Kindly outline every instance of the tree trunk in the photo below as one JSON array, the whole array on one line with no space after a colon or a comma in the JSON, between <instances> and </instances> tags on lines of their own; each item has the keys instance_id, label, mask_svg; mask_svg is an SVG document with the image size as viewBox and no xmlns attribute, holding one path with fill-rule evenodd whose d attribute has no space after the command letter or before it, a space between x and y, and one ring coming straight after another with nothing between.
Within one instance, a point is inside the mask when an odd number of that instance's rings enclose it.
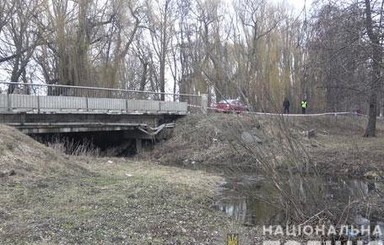
<instances>
[{"instance_id":1,"label":"tree trunk","mask_svg":"<svg viewBox=\"0 0 384 245\"><path fill-rule=\"evenodd\" d=\"M162 59L160 61L160 79L159 77L160 83L161 100L161 101L165 101L165 59L163 56Z\"/></svg>"},{"instance_id":2,"label":"tree trunk","mask_svg":"<svg viewBox=\"0 0 384 245\"><path fill-rule=\"evenodd\" d=\"M376 131L376 127L377 107L378 103L377 98L377 91L379 91L381 78L380 77L380 62L382 58L382 51L379 37L374 31L373 23L372 18L372 12L370 2L370 0L365 0L366 23L367 33L371 43L372 47L372 72L370 84L369 107L368 118L368 122L364 136L367 137L375 137Z\"/></svg>"},{"instance_id":3,"label":"tree trunk","mask_svg":"<svg viewBox=\"0 0 384 245\"><path fill-rule=\"evenodd\" d=\"M368 116L368 122L364 136L365 137L375 137L376 129L376 125L377 107L377 95L376 91L372 90L370 96Z\"/></svg>"},{"instance_id":4,"label":"tree trunk","mask_svg":"<svg viewBox=\"0 0 384 245\"><path fill-rule=\"evenodd\" d=\"M148 67L148 63L144 62L142 62L143 68L142 76L140 82L139 90L142 91L146 90L145 89L146 83L147 83ZM146 99L146 95L145 93L141 93L139 97L142 99Z\"/></svg>"},{"instance_id":5,"label":"tree trunk","mask_svg":"<svg viewBox=\"0 0 384 245\"><path fill-rule=\"evenodd\" d=\"M376 123L378 108L378 96L377 92L379 91L380 87L380 66L379 62L381 59L381 49L380 47L375 45L374 51L373 55L372 74L370 84L369 106L368 115L368 122L364 136L367 137L375 137L376 133Z\"/></svg>"}]
</instances>

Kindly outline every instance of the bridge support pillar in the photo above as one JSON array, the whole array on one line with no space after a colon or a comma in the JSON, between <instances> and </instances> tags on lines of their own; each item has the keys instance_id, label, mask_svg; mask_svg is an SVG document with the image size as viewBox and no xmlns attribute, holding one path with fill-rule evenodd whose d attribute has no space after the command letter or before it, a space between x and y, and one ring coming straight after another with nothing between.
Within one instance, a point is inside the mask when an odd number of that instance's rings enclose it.
<instances>
[{"instance_id":1,"label":"bridge support pillar","mask_svg":"<svg viewBox=\"0 0 384 245\"><path fill-rule=\"evenodd\" d=\"M138 138L135 139L136 145L136 153L139 154L143 152L143 148L142 139Z\"/></svg>"}]
</instances>

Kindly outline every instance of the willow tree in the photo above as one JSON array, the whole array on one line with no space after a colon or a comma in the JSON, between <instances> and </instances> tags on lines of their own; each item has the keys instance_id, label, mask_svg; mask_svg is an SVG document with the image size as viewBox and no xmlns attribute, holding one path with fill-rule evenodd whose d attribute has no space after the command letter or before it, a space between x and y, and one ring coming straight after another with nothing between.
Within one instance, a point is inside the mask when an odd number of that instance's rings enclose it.
<instances>
[{"instance_id":1,"label":"willow tree","mask_svg":"<svg viewBox=\"0 0 384 245\"><path fill-rule=\"evenodd\" d=\"M234 35L237 65L238 70L236 78L240 87L256 110L261 110L268 111L279 107L285 96L295 98L299 97L300 89L294 87L300 87L301 76L303 60L303 51L300 41L302 34L300 30L302 25L300 18L290 13L289 6L269 4L265 1L258 1L242 0L237 2L236 8L237 14L237 27L235 28L236 34Z\"/></svg>"},{"instance_id":2,"label":"willow tree","mask_svg":"<svg viewBox=\"0 0 384 245\"><path fill-rule=\"evenodd\" d=\"M93 41L92 50L96 55L91 56L94 61L93 70L97 76L96 79L100 81L100 85L111 87L117 87L128 88L130 81L125 79L130 75L129 69L137 69L134 67L130 67L129 51L132 49L132 45L136 38L141 22L141 16L140 5L136 5L133 1L115 0L111 0L105 3L104 7L100 9L102 14L95 15L102 17L97 18L93 21L93 25L97 31L95 37L95 41Z\"/></svg>"},{"instance_id":3,"label":"willow tree","mask_svg":"<svg viewBox=\"0 0 384 245\"><path fill-rule=\"evenodd\" d=\"M41 24L50 35L46 37L44 49L39 54L38 59L46 78L46 83L57 83L67 85L75 85L79 82L75 81L73 74L76 67L73 61L75 56L72 48L74 43L74 30L76 30L74 22L76 15L75 7L67 0L44 0L45 7L45 11L41 14L45 15L45 20ZM47 62L48 57L52 57L49 63Z\"/></svg>"}]
</instances>

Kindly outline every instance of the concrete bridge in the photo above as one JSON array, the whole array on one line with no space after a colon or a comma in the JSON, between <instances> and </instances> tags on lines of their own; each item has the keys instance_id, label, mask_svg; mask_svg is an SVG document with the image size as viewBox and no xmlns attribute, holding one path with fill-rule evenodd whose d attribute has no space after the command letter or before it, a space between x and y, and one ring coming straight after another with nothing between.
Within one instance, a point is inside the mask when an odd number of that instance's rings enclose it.
<instances>
[{"instance_id":1,"label":"concrete bridge","mask_svg":"<svg viewBox=\"0 0 384 245\"><path fill-rule=\"evenodd\" d=\"M160 101L161 93L149 91L142 91L118 89L72 86L37 84L26 84L0 83L0 87L3 92L0 95L0 123L15 127L26 134L73 133L116 131L120 131L126 139L135 139L137 143L137 149L141 148L141 139L154 139L163 135L166 130L173 127L173 123L176 119L184 116L193 111L204 111L207 107L204 96L187 94L176 94L164 93L167 101Z\"/></svg>"}]
</instances>

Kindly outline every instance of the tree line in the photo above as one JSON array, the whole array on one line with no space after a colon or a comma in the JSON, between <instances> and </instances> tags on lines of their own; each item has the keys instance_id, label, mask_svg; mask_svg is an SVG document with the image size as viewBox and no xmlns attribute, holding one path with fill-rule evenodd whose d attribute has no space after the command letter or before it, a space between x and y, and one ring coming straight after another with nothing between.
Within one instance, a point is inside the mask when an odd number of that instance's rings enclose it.
<instances>
[{"instance_id":1,"label":"tree line","mask_svg":"<svg viewBox=\"0 0 384 245\"><path fill-rule=\"evenodd\" d=\"M300 99L307 98L310 112L339 111L358 111L370 115L366 135L374 136L376 115L383 112L382 74L383 62L383 1L357 0L333 1L319 0L301 10L292 9L288 4L265 0L237 0L229 1L215 0L9 0L0 2L0 63L2 79L14 83L37 83L107 87L165 92L194 93L208 93L209 103L224 99L240 97L254 111L281 112L283 98L289 98L294 112L299 110ZM14 92L15 86L10 86L9 92ZM163 94L159 99L165 99Z\"/></svg>"}]
</instances>

